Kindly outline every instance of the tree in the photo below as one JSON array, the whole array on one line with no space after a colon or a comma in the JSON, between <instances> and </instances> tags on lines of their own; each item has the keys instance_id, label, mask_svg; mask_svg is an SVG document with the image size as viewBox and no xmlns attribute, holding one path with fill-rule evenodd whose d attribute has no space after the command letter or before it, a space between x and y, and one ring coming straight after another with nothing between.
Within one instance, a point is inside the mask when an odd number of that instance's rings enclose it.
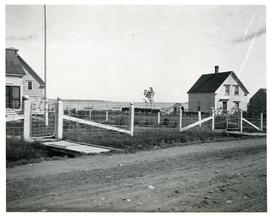
<instances>
[{"instance_id":1,"label":"tree","mask_svg":"<svg viewBox=\"0 0 270 216\"><path fill-rule=\"evenodd\" d=\"M144 92L145 99L144 97L145 104L146 103L150 103L151 109L152 107L152 105L154 101L153 98L155 94L155 90L154 92L153 87L149 87L149 90L145 89Z\"/></svg>"}]
</instances>

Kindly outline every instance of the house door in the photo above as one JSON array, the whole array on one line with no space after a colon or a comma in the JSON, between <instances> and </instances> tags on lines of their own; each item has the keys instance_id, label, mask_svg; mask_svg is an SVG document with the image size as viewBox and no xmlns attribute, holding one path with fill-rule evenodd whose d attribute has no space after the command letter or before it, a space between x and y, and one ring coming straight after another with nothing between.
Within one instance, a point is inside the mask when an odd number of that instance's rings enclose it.
<instances>
[{"instance_id":1,"label":"house door","mask_svg":"<svg viewBox=\"0 0 270 216\"><path fill-rule=\"evenodd\" d=\"M20 107L20 87L18 86L6 86L6 108L17 109L21 108Z\"/></svg>"},{"instance_id":2,"label":"house door","mask_svg":"<svg viewBox=\"0 0 270 216\"><path fill-rule=\"evenodd\" d=\"M223 101L222 103L222 107L223 111L227 111L227 101Z\"/></svg>"}]
</instances>

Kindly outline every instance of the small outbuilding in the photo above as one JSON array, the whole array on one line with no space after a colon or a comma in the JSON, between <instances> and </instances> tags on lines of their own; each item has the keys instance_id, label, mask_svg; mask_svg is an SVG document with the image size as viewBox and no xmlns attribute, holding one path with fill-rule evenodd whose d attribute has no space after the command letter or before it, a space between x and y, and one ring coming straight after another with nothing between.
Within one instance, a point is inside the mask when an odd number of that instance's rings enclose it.
<instances>
[{"instance_id":1,"label":"small outbuilding","mask_svg":"<svg viewBox=\"0 0 270 216\"><path fill-rule=\"evenodd\" d=\"M250 98L248 106L248 110L249 112L260 113L266 113L267 109L266 102L267 104L267 90L265 88L261 88Z\"/></svg>"}]
</instances>

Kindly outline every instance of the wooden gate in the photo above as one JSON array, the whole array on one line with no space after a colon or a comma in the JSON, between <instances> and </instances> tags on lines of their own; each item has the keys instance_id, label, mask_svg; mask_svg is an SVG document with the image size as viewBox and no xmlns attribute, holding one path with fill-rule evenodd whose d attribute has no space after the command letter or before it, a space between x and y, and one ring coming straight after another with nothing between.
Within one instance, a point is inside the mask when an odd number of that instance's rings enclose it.
<instances>
[{"instance_id":1,"label":"wooden gate","mask_svg":"<svg viewBox=\"0 0 270 216\"><path fill-rule=\"evenodd\" d=\"M228 113L226 117L226 129L229 130L238 130L236 131L240 130L240 123L241 119L240 115L240 111L236 110L238 111L228 112Z\"/></svg>"}]
</instances>

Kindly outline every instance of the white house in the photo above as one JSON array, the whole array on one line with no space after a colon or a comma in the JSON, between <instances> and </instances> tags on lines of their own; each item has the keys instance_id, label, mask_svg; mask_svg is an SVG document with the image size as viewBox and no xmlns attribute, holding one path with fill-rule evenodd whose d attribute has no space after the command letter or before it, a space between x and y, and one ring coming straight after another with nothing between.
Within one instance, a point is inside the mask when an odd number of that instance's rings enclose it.
<instances>
[{"instance_id":1,"label":"white house","mask_svg":"<svg viewBox=\"0 0 270 216\"><path fill-rule=\"evenodd\" d=\"M30 100L41 98L44 96L44 91L45 83L36 73L18 54L18 49L12 48L7 48L6 51L6 109L7 113L14 111L21 111L22 107L22 97L28 95Z\"/></svg>"},{"instance_id":2,"label":"white house","mask_svg":"<svg viewBox=\"0 0 270 216\"><path fill-rule=\"evenodd\" d=\"M247 96L249 92L233 71L223 72L219 72L219 67L215 65L215 73L203 74L195 83L188 92L189 98L189 110L194 111L211 112L213 106L214 110L220 109L226 111L233 109L238 109L247 110Z\"/></svg>"}]
</instances>

